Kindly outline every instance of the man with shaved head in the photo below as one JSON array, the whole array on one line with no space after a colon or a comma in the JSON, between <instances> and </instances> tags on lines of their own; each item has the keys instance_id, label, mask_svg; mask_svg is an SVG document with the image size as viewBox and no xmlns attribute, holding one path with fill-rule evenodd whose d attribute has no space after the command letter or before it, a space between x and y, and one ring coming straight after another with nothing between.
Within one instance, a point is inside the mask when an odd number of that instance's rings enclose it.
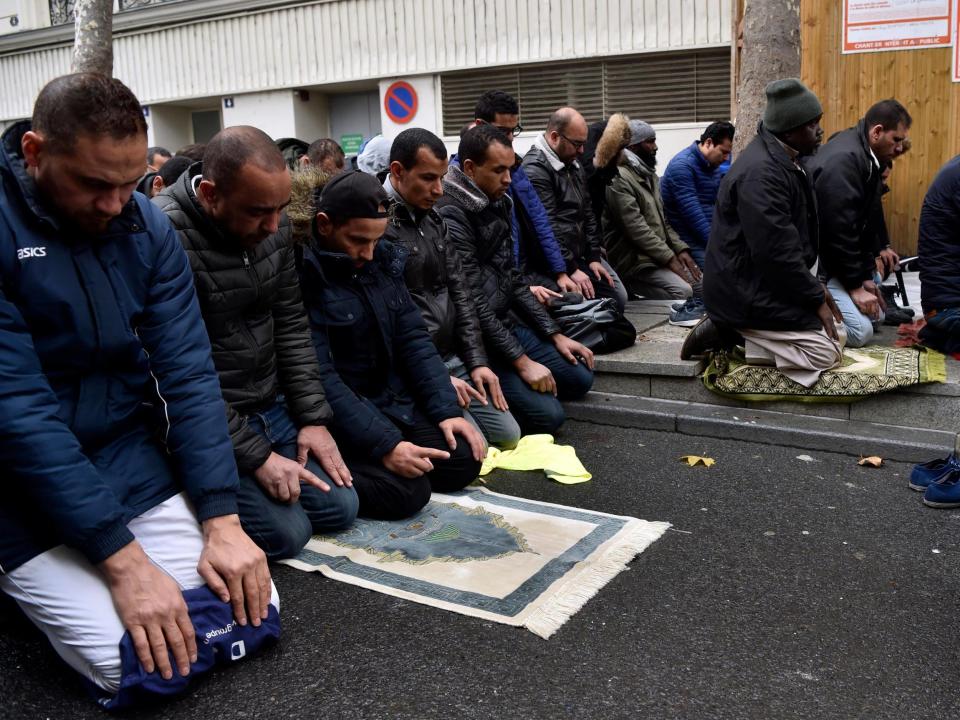
<instances>
[{"instance_id":1,"label":"man with shaved head","mask_svg":"<svg viewBox=\"0 0 960 720\"><path fill-rule=\"evenodd\" d=\"M238 125L221 131L206 146L202 163L196 163L153 200L174 224L189 258L226 405L229 428L240 477L238 497L241 521L247 532L272 560L297 554L313 533L341 529L351 525L359 507L351 476L326 425L332 415L324 390L301 298L288 220L283 212L291 197L291 181L283 156L271 138L256 128Z\"/></svg>"},{"instance_id":2,"label":"man with shaved head","mask_svg":"<svg viewBox=\"0 0 960 720\"><path fill-rule=\"evenodd\" d=\"M533 146L524 158L522 166L538 194L546 211L566 262L568 275L578 286L585 298L606 297L615 299L622 313L627 299L627 292L616 273L604 257L601 229L593 210L584 170L579 160L583 153L588 134L587 124L583 116L573 108L563 107L554 112L548 123L547 130L536 139Z\"/></svg>"}]
</instances>

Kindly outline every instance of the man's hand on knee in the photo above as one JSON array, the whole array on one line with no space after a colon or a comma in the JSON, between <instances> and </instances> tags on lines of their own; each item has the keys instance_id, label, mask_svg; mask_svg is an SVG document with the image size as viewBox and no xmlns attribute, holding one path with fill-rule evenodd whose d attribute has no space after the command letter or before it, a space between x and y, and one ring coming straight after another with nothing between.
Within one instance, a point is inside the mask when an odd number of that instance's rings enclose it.
<instances>
[{"instance_id":1,"label":"man's hand on knee","mask_svg":"<svg viewBox=\"0 0 960 720\"><path fill-rule=\"evenodd\" d=\"M861 313L871 319L879 319L880 305L877 296L876 290L871 290L866 287L866 282L864 286L854 289L849 293L852 300Z\"/></svg>"},{"instance_id":2,"label":"man's hand on knee","mask_svg":"<svg viewBox=\"0 0 960 720\"><path fill-rule=\"evenodd\" d=\"M837 325L842 323L842 315L831 293L824 284L823 288L825 299L816 312L825 332L832 339L838 342L839 338Z\"/></svg>"},{"instance_id":3,"label":"man's hand on knee","mask_svg":"<svg viewBox=\"0 0 960 720\"><path fill-rule=\"evenodd\" d=\"M197 568L198 572L210 588L222 601L231 603L235 617L242 627L249 621L257 628L266 617L272 593L270 574L265 554L244 532L237 515L228 515L208 519L203 522L204 546Z\"/></svg>"},{"instance_id":4,"label":"man's hand on knee","mask_svg":"<svg viewBox=\"0 0 960 720\"><path fill-rule=\"evenodd\" d=\"M557 389L555 380L550 370L545 366L532 360L529 356L524 355L514 361L514 366L520 378L529 386L537 392L548 393L557 396Z\"/></svg>"},{"instance_id":5,"label":"man's hand on knee","mask_svg":"<svg viewBox=\"0 0 960 720\"><path fill-rule=\"evenodd\" d=\"M169 660L168 649L173 655L176 668L183 677L189 674L191 662L197 662L197 649L195 633L181 590L175 581L151 562L139 544L135 540L101 562L99 566L106 578L119 617L130 635L139 660L145 671L151 673L157 670L164 679L171 679L173 671Z\"/></svg>"},{"instance_id":6,"label":"man's hand on knee","mask_svg":"<svg viewBox=\"0 0 960 720\"><path fill-rule=\"evenodd\" d=\"M254 476L258 482L270 496L284 503L293 503L299 499L301 482L305 482L325 492L329 492L330 488L325 482L297 462L272 452L265 463L254 471Z\"/></svg>"},{"instance_id":7,"label":"man's hand on knee","mask_svg":"<svg viewBox=\"0 0 960 720\"><path fill-rule=\"evenodd\" d=\"M338 486L352 487L352 476L343 459L335 441L328 429L323 426L305 426L299 430L297 442L298 448L298 455L297 459L301 466L305 466L309 453L314 456L331 479Z\"/></svg>"},{"instance_id":8,"label":"man's hand on knee","mask_svg":"<svg viewBox=\"0 0 960 720\"><path fill-rule=\"evenodd\" d=\"M594 354L589 348L578 342L559 333L557 333L551 338L558 352L569 362L574 365L578 364L578 357L582 359L589 369L593 370L594 366Z\"/></svg>"},{"instance_id":9,"label":"man's hand on knee","mask_svg":"<svg viewBox=\"0 0 960 720\"><path fill-rule=\"evenodd\" d=\"M473 458L479 462L483 460L486 453L486 444L482 435L468 422L463 417L442 420L439 426L451 450L455 450L457 446L456 435L463 437L470 446Z\"/></svg>"},{"instance_id":10,"label":"man's hand on knee","mask_svg":"<svg viewBox=\"0 0 960 720\"><path fill-rule=\"evenodd\" d=\"M474 399L484 405L488 404L487 403L485 396L467 382L452 375L450 379L458 398L458 405L466 410Z\"/></svg>"},{"instance_id":11,"label":"man's hand on knee","mask_svg":"<svg viewBox=\"0 0 960 720\"><path fill-rule=\"evenodd\" d=\"M589 263L589 268L597 282L604 282L611 287L616 286L612 276L603 265L602 263L598 261Z\"/></svg>"}]
</instances>

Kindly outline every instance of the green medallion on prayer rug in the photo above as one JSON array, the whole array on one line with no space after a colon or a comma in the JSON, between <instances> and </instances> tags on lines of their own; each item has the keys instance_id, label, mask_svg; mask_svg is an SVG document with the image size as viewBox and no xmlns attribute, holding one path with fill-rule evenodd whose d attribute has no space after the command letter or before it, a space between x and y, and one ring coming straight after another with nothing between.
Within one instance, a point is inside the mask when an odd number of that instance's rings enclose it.
<instances>
[{"instance_id":1,"label":"green medallion on prayer rug","mask_svg":"<svg viewBox=\"0 0 960 720\"><path fill-rule=\"evenodd\" d=\"M930 382L946 382L945 356L940 353L924 348L893 348L876 346L854 349L844 349L841 367L825 372L812 387L806 388L785 376L773 366L747 365L741 353L715 353L703 374L704 385L713 392L726 396L749 401L849 402L873 395L913 385Z\"/></svg>"}]
</instances>

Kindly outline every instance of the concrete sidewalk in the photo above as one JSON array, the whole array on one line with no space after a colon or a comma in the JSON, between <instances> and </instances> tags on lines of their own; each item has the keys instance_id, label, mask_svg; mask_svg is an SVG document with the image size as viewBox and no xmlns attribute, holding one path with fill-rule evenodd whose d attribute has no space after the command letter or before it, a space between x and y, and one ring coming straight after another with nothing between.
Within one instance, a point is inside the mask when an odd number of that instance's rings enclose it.
<instances>
[{"instance_id":1,"label":"concrete sidewalk","mask_svg":"<svg viewBox=\"0 0 960 720\"><path fill-rule=\"evenodd\" d=\"M960 424L960 363L947 357L947 382L914 386L866 398L851 403L749 402L718 395L705 388L699 377L704 363L679 360L680 348L689 329L668 325L671 301L635 301L628 304L627 314L639 331L636 345L611 355L598 356L593 391L583 400L567 404L568 414L574 418L617 426L673 431L698 436L724 437L861 454L876 454L912 462L952 449ZM920 287L915 273L907 273L904 280L914 308L919 312ZM892 346L898 338L897 327L883 326L873 344Z\"/></svg>"}]
</instances>

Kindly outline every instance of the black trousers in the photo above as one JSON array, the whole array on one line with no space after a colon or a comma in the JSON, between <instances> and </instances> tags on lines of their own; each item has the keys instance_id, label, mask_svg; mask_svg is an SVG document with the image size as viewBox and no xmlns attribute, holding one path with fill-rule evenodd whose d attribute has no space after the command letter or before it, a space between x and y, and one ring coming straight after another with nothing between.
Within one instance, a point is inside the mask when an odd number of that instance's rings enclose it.
<instances>
[{"instance_id":1,"label":"black trousers","mask_svg":"<svg viewBox=\"0 0 960 720\"><path fill-rule=\"evenodd\" d=\"M359 498L359 516L377 519L400 519L408 517L420 510L429 500L431 492L449 492L459 490L471 483L479 474L481 463L474 459L469 444L462 436L456 435L457 449L451 450L438 426L415 410L414 421L411 425L396 425L406 440L418 446L444 450L451 454L448 460L433 460L434 470L417 478L407 478L389 471L380 460L352 452L348 445L339 447L353 478L353 484Z\"/></svg>"}]
</instances>

